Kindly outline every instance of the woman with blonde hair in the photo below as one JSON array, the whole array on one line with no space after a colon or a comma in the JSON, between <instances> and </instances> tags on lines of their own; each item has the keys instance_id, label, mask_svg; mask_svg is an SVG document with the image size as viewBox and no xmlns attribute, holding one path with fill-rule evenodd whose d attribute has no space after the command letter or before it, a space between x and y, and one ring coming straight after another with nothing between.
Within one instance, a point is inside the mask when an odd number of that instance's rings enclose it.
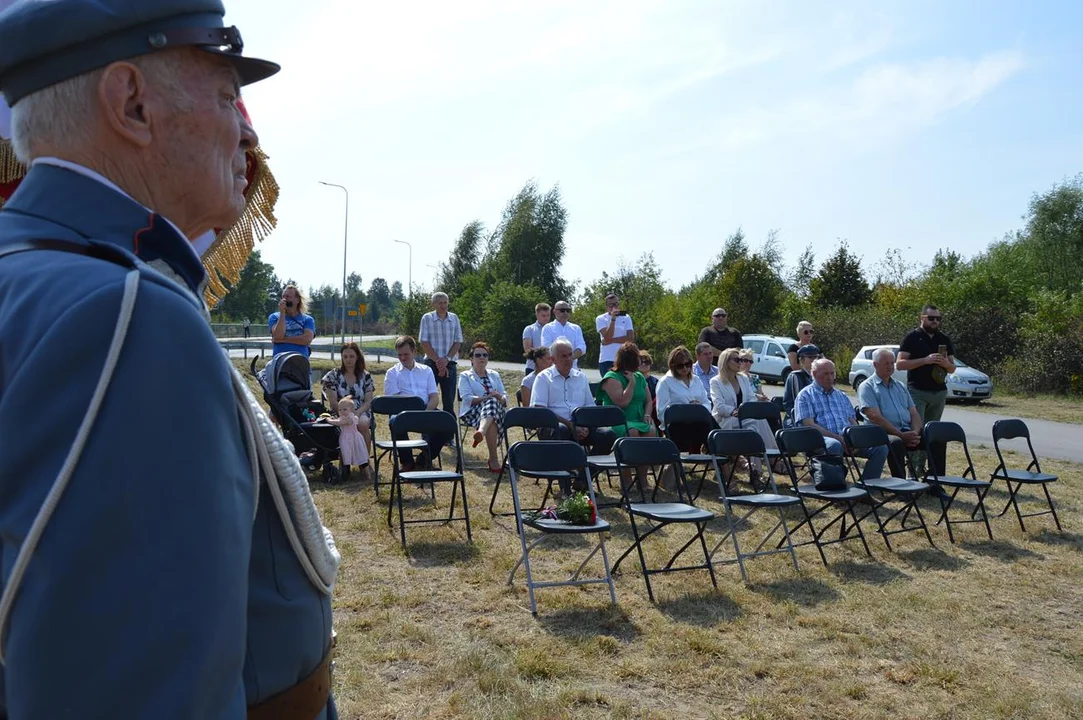
<instances>
[{"instance_id":1,"label":"woman with blonde hair","mask_svg":"<svg viewBox=\"0 0 1083 720\"><path fill-rule=\"evenodd\" d=\"M756 430L763 438L766 448L778 448L767 421L757 419L749 420L739 423L737 416L739 406L746 402L752 402L757 400L750 378L743 373L742 349L728 348L721 353L718 360L718 375L711 378L710 385L710 394L712 405L712 413L722 430L744 427ZM754 459L750 472L754 486L762 471L760 459Z\"/></svg>"},{"instance_id":2,"label":"woman with blonde hair","mask_svg":"<svg viewBox=\"0 0 1083 720\"><path fill-rule=\"evenodd\" d=\"M813 327L811 323L805 320L801 320L796 327L797 343L791 344L787 349L789 364L792 371L797 371L802 369L797 353L803 347L811 343L813 338Z\"/></svg>"}]
</instances>

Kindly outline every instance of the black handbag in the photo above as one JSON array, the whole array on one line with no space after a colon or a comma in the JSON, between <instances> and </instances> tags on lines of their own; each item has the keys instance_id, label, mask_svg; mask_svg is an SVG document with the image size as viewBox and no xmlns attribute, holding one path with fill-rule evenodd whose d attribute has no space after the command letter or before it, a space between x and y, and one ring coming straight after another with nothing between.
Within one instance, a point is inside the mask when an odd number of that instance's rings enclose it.
<instances>
[{"instance_id":1,"label":"black handbag","mask_svg":"<svg viewBox=\"0 0 1083 720\"><path fill-rule=\"evenodd\" d=\"M842 457L829 455L811 458L811 473L816 489L820 491L839 491L847 489L847 471Z\"/></svg>"}]
</instances>

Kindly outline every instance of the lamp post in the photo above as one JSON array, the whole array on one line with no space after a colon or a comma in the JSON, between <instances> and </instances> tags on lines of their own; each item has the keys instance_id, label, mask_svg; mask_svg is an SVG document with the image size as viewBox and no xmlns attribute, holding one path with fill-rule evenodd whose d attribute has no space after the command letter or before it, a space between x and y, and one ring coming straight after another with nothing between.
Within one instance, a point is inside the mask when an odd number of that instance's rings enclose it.
<instances>
[{"instance_id":1,"label":"lamp post","mask_svg":"<svg viewBox=\"0 0 1083 720\"><path fill-rule=\"evenodd\" d=\"M322 185L341 188L345 194L344 238L343 255L342 296L342 309L341 330L342 344L345 345L345 336L346 322L345 318L346 308L346 288L347 258L348 222L348 216L349 196L348 191L343 185L321 181L317 181ZM331 353L332 360L334 356L334 349L332 346Z\"/></svg>"},{"instance_id":2,"label":"lamp post","mask_svg":"<svg viewBox=\"0 0 1083 720\"><path fill-rule=\"evenodd\" d=\"M409 285L408 290L408 297L412 297L412 246L409 242L398 240L393 240L393 242L406 245L409 251L408 258L408 281Z\"/></svg>"}]
</instances>

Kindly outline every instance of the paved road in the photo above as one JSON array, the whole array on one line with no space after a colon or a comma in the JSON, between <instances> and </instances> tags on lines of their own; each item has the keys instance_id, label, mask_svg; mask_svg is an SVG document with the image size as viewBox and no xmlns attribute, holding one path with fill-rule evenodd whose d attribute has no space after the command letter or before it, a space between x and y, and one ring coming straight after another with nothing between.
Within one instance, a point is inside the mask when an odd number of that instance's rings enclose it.
<instances>
[{"instance_id":1,"label":"paved road","mask_svg":"<svg viewBox=\"0 0 1083 720\"><path fill-rule=\"evenodd\" d=\"M1035 450L1040 458L1050 458L1083 463L1083 425L1046 421L1027 418L1026 422L1030 429ZM963 428L971 445L992 447L992 426L995 421L1007 417L983 412L968 410L957 405L949 405L945 411L943 419L959 423ZM489 365L510 378L523 371L523 364L494 361ZM318 349L313 353L313 357L330 358L331 341L325 338L322 344L318 340L314 344ZM782 387L763 384L764 392L769 396L782 395ZM585 368L584 372L591 381L599 380L600 376L597 370ZM390 339L394 336L365 336L365 341ZM392 351L384 350L382 360L394 359ZM244 351L239 349L230 349L231 356L242 356ZM265 352L269 356L270 346L268 341ZM223 341L224 346L228 346L231 341Z\"/></svg>"}]
</instances>

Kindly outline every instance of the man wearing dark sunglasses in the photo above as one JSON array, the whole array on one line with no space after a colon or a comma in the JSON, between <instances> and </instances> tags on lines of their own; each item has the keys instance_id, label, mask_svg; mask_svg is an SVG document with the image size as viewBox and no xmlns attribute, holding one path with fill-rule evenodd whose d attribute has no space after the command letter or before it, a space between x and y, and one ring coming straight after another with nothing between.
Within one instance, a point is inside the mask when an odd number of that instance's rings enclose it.
<instances>
[{"instance_id":1,"label":"man wearing dark sunglasses","mask_svg":"<svg viewBox=\"0 0 1083 720\"><path fill-rule=\"evenodd\" d=\"M565 337L573 347L573 367L578 368L578 359L584 355L587 348L584 335L580 326L570 321L572 307L567 301L561 300L555 303L553 307L555 318L542 329L541 344L550 347L558 338Z\"/></svg>"},{"instance_id":2,"label":"man wearing dark sunglasses","mask_svg":"<svg viewBox=\"0 0 1083 720\"><path fill-rule=\"evenodd\" d=\"M920 316L920 326L907 334L901 342L895 369L908 372L907 385L923 424L941 419L946 404L947 392L945 381L948 374L955 372L953 344L948 336L941 331L942 313L936 306L930 304L924 307ZM940 445L932 448L932 462L937 474L944 474L946 447ZM935 488L931 491L940 495L943 489ZM920 477L924 472L924 468L918 468Z\"/></svg>"},{"instance_id":3,"label":"man wearing dark sunglasses","mask_svg":"<svg viewBox=\"0 0 1083 720\"><path fill-rule=\"evenodd\" d=\"M716 308L712 311L711 318L712 325L704 328L700 331L697 342L700 343L707 342L713 347L713 357L717 358L723 350L730 348L743 348L743 335L735 328L727 326L728 312L722 308Z\"/></svg>"}]
</instances>

